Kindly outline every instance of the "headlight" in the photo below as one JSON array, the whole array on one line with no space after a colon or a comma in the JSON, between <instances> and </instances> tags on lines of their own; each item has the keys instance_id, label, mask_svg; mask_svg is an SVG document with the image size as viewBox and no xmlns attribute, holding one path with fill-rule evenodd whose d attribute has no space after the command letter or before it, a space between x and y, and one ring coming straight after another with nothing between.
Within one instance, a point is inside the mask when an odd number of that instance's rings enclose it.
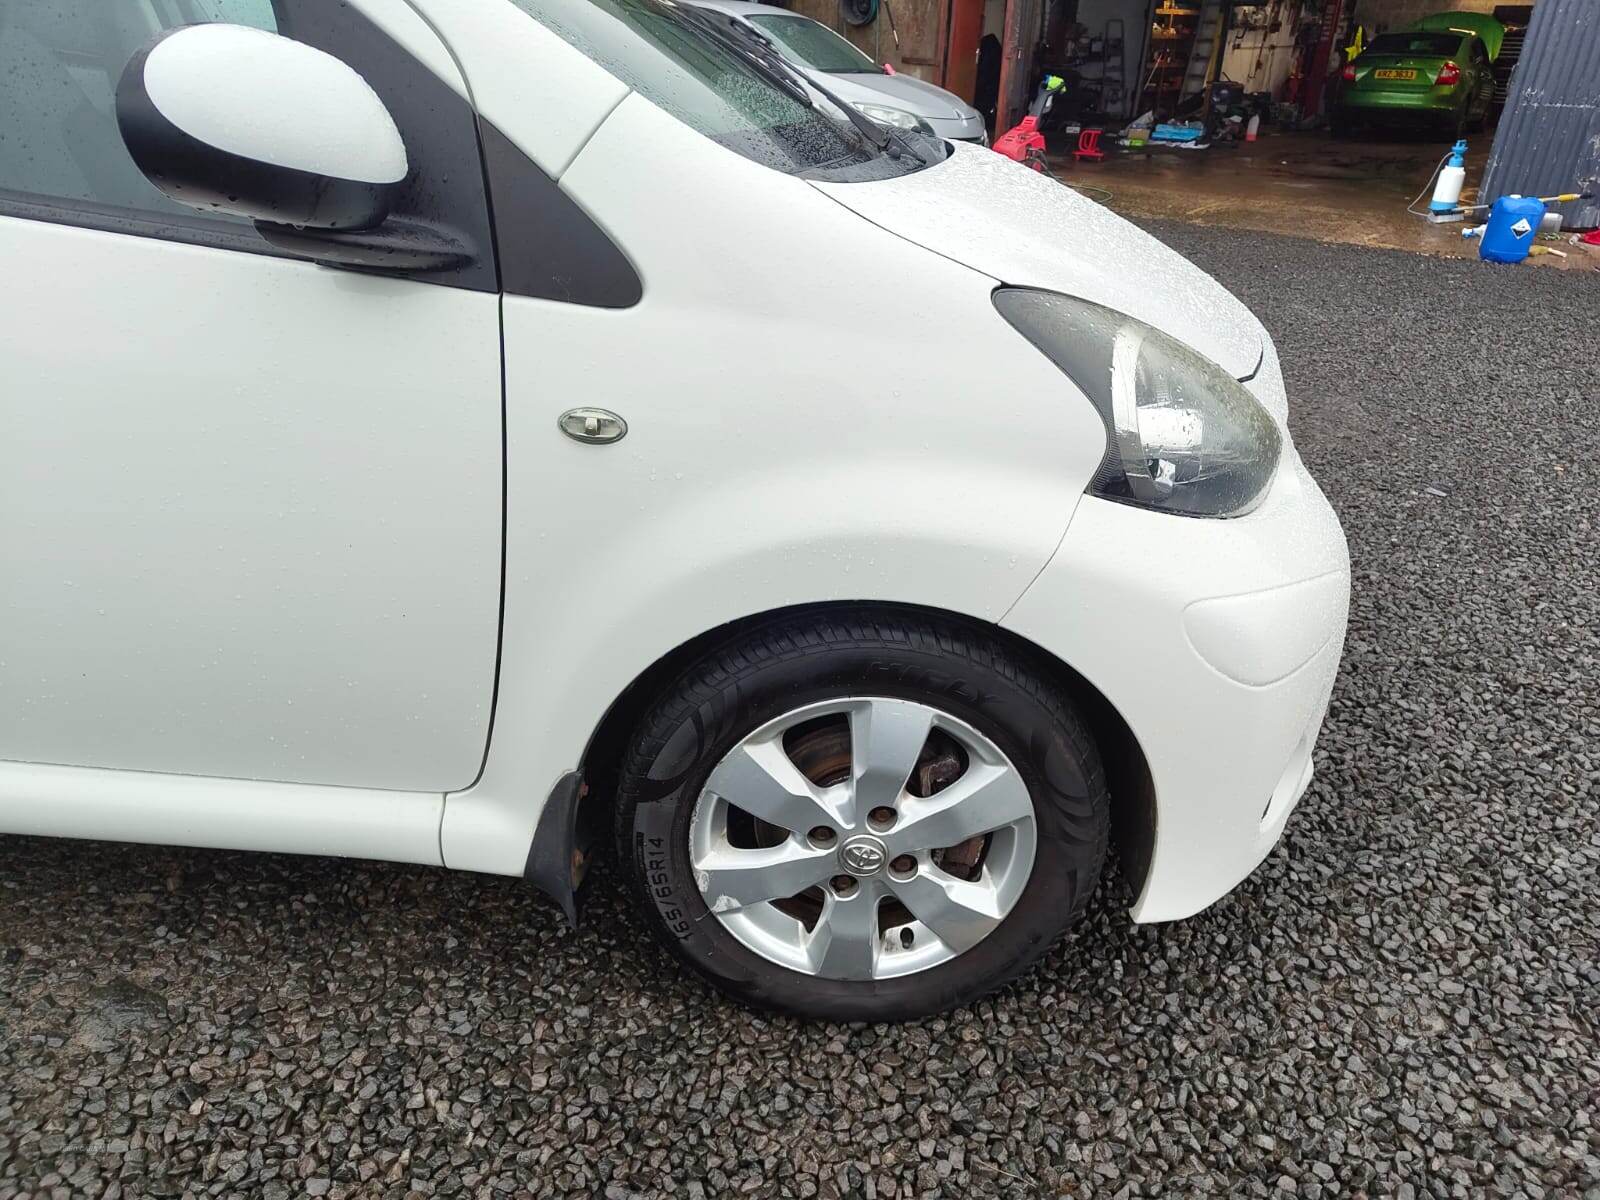
<instances>
[{"instance_id":1,"label":"headlight","mask_svg":"<svg viewBox=\"0 0 1600 1200\"><path fill-rule=\"evenodd\" d=\"M1108 499L1188 516L1229 517L1246 514L1259 504L1273 478L1280 457L1281 437L1272 419L1245 387L1214 363L1156 329L1110 309L1062 295L1029 289L1001 288L993 294L998 312L1074 381L1098 408L1107 426L1108 452L1087 490Z\"/></svg>"},{"instance_id":2,"label":"headlight","mask_svg":"<svg viewBox=\"0 0 1600 1200\"><path fill-rule=\"evenodd\" d=\"M918 132L931 135L933 131L926 121L910 112L891 107L869 103L858 103L853 106L864 115L880 124L901 130Z\"/></svg>"}]
</instances>

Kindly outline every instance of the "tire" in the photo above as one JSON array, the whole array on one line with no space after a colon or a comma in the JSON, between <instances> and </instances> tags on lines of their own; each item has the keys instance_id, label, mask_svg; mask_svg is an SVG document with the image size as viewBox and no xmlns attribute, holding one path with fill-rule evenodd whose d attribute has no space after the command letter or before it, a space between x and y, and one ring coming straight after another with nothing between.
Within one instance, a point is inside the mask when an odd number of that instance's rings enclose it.
<instances>
[{"instance_id":1,"label":"tire","mask_svg":"<svg viewBox=\"0 0 1600 1200\"><path fill-rule=\"evenodd\" d=\"M1077 712L1038 670L977 626L850 608L821 615L776 618L702 657L659 697L637 730L620 774L616 818L618 855L649 925L678 958L726 994L749 1006L803 1017L842 1021L890 1021L922 1017L972 1002L1026 972L1079 919L1099 880L1107 848L1109 802L1100 758ZM1026 790L1013 830L979 835L983 864L950 866L988 883L991 870L1013 889L1009 910L973 944L962 947L927 928L913 946L910 924L880 936L880 923L893 920L899 893L871 903L871 971L901 953L933 956L926 968L893 977L830 977L783 965L730 931L724 895L713 914L697 882L690 836L723 801L704 790L714 771L779 721L841 705L857 707L791 726L791 732L842 719L848 728L844 764L854 757L858 713L934 711L936 736L922 744L921 763L948 730L964 747L937 762L964 761L953 789L997 751L1014 776ZM972 841L932 852L918 869L935 882L957 852L970 857ZM895 790L900 815L917 811L915 794L933 768L925 765ZM816 889L824 912L849 912L830 887L856 886L837 874ZM890 874L906 859L881 857L886 875L860 879L860 888L894 889ZM756 821L750 825L786 837L783 847L816 847L802 835ZM837 872L852 839L847 829L825 869ZM1032 865L1022 869L1020 849L1031 827ZM803 941L801 921L791 918L777 923ZM767 917L764 900L744 910ZM973 819L989 820L993 806Z\"/></svg>"}]
</instances>

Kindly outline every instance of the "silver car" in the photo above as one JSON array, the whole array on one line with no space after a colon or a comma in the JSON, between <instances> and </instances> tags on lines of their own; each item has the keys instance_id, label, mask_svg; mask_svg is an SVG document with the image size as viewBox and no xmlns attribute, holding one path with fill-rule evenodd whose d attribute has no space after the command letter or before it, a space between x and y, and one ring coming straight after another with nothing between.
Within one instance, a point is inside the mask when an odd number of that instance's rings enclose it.
<instances>
[{"instance_id":1,"label":"silver car","mask_svg":"<svg viewBox=\"0 0 1600 1200\"><path fill-rule=\"evenodd\" d=\"M725 19L744 35L753 30L768 42L790 64L878 123L900 129L929 133L945 139L987 144L987 133L981 113L954 94L908 74L888 72L843 37L813 19L766 4L737 0L692 0L697 6Z\"/></svg>"}]
</instances>

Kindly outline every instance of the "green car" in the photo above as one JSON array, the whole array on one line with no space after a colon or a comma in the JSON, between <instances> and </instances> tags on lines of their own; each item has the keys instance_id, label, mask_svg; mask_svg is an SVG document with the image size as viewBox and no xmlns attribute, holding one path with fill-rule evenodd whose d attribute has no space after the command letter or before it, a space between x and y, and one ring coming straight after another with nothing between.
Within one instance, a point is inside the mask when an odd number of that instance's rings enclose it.
<instances>
[{"instance_id":1,"label":"green car","mask_svg":"<svg viewBox=\"0 0 1600 1200\"><path fill-rule=\"evenodd\" d=\"M1493 59L1500 49L1505 27L1483 14L1443 13L1419 21L1413 29L1377 35L1343 71L1344 84L1331 119L1336 134L1361 124L1380 124L1394 128L1423 125L1458 137L1470 128L1480 128L1488 115L1494 94Z\"/></svg>"}]
</instances>

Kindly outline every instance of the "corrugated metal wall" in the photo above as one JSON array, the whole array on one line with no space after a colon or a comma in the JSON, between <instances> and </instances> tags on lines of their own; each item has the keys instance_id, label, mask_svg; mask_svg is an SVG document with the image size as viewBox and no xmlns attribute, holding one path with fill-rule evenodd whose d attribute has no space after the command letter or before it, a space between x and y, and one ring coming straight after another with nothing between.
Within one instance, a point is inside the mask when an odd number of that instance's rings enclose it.
<instances>
[{"instance_id":1,"label":"corrugated metal wall","mask_svg":"<svg viewBox=\"0 0 1600 1200\"><path fill-rule=\"evenodd\" d=\"M1546 195L1569 191L1594 191L1595 198L1558 207L1569 228L1600 226L1600 0L1537 0L1520 60L1510 80L1507 106L1499 124L1479 195L1487 202L1505 194Z\"/></svg>"}]
</instances>

